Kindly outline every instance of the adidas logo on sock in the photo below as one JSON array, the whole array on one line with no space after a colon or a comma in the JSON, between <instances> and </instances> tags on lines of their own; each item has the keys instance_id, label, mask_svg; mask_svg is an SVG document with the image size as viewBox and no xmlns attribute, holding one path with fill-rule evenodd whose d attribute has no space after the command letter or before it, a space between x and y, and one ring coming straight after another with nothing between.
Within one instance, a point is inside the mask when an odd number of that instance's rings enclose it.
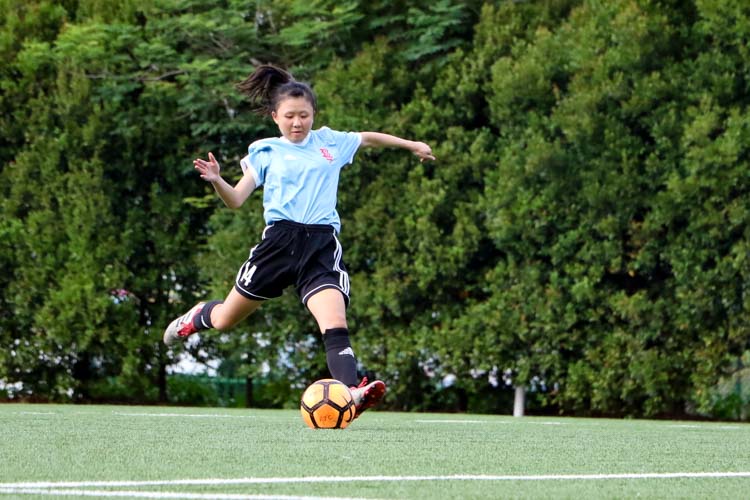
<instances>
[{"instance_id":1,"label":"adidas logo on sock","mask_svg":"<svg viewBox=\"0 0 750 500\"><path fill-rule=\"evenodd\" d=\"M347 348L343 350L338 353L339 356L348 355L354 357L354 353L352 348L351 347L347 347Z\"/></svg>"}]
</instances>

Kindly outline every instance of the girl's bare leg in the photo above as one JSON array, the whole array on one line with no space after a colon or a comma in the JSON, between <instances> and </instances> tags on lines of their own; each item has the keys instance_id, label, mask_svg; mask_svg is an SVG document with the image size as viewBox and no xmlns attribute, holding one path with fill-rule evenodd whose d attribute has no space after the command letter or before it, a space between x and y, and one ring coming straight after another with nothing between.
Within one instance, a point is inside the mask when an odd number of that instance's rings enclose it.
<instances>
[{"instance_id":1,"label":"girl's bare leg","mask_svg":"<svg viewBox=\"0 0 750 500\"><path fill-rule=\"evenodd\" d=\"M308 299L307 306L317 322L321 333L325 334L326 330L337 328L347 328L346 315L346 307L343 295L338 289L329 288L320 291Z\"/></svg>"},{"instance_id":2,"label":"girl's bare leg","mask_svg":"<svg viewBox=\"0 0 750 500\"><path fill-rule=\"evenodd\" d=\"M225 299L223 303L216 305L211 311L211 322L214 328L218 330L226 330L234 326L258 309L263 301L249 299L240 294L233 288Z\"/></svg>"}]
</instances>

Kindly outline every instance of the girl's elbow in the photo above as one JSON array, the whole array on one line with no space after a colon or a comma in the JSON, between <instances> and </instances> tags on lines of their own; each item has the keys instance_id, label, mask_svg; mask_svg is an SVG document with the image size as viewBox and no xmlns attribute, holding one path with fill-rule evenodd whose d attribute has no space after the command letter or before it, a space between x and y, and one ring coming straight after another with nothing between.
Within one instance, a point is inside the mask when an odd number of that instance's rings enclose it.
<instances>
[{"instance_id":1,"label":"girl's elbow","mask_svg":"<svg viewBox=\"0 0 750 500\"><path fill-rule=\"evenodd\" d=\"M239 208L242 204L243 203L239 203L235 200L230 199L228 200L224 200L225 205L229 208L235 210Z\"/></svg>"},{"instance_id":2,"label":"girl's elbow","mask_svg":"<svg viewBox=\"0 0 750 500\"><path fill-rule=\"evenodd\" d=\"M227 206L232 209L238 209L242 207L244 203L247 199L247 197L239 197L228 200Z\"/></svg>"}]
</instances>

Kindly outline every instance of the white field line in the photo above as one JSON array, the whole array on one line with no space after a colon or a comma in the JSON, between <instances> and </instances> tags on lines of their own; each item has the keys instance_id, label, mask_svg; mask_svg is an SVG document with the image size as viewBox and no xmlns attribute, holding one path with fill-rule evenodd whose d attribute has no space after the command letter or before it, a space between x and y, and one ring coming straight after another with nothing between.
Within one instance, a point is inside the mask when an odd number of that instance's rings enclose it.
<instances>
[{"instance_id":1,"label":"white field line","mask_svg":"<svg viewBox=\"0 0 750 500\"><path fill-rule=\"evenodd\" d=\"M505 424L510 422L499 421L497 422L492 422L480 420L471 420L449 419L418 419L414 421L418 423L439 424L473 424L494 423L498 423Z\"/></svg>"},{"instance_id":2,"label":"white field line","mask_svg":"<svg viewBox=\"0 0 750 500\"><path fill-rule=\"evenodd\" d=\"M666 427L688 429L717 430L715 429L724 430L746 430L749 428L736 425L724 425L716 426L712 425L686 424L671 424Z\"/></svg>"},{"instance_id":3,"label":"white field line","mask_svg":"<svg viewBox=\"0 0 750 500\"><path fill-rule=\"evenodd\" d=\"M6 489L0 488L0 495L10 494L15 495L67 496L86 497L117 497L140 498L170 499L245 500L345 500L366 500L347 497L292 496L288 495L249 494L195 493L166 492L124 491L102 490L58 489L30 488Z\"/></svg>"},{"instance_id":4,"label":"white field line","mask_svg":"<svg viewBox=\"0 0 750 500\"><path fill-rule=\"evenodd\" d=\"M0 483L0 491L14 489L67 488L107 487L177 486L236 485L267 484L374 482L463 481L519 481L608 480L698 478L750 478L750 471L740 471L738 472L694 472L648 473L592 474L506 475L441 475L419 476L306 476L302 477L230 478L223 479L217 478L137 481L91 481L69 482L32 482Z\"/></svg>"},{"instance_id":5,"label":"white field line","mask_svg":"<svg viewBox=\"0 0 750 500\"><path fill-rule=\"evenodd\" d=\"M114 415L122 416L143 417L174 417L197 418L228 418L251 419L257 418L256 416L246 415L237 415L215 414L197 414L175 413L135 413L113 412Z\"/></svg>"},{"instance_id":6,"label":"white field line","mask_svg":"<svg viewBox=\"0 0 750 500\"><path fill-rule=\"evenodd\" d=\"M486 420L440 419L417 419L413 422L428 424L507 424L522 423L525 425L549 425L556 426L565 424L561 422L545 422L523 421L497 420L499 421Z\"/></svg>"},{"instance_id":7,"label":"white field line","mask_svg":"<svg viewBox=\"0 0 750 500\"><path fill-rule=\"evenodd\" d=\"M267 417L260 415L243 415L211 414L168 413L130 412L113 412L111 413L118 416L135 417L170 418L174 417L179 418L213 418L246 419L272 418L277 419L293 420L293 418L275 416L271 417ZM525 425L537 425L556 426L567 425L569 422L545 421L541 422L524 420L507 420L503 421L460 419L415 419L413 422L427 424L507 424L521 423ZM743 430L748 428L736 425L727 425L715 426L695 424L668 424L666 427L688 429L698 429ZM17 414L38 416L49 415L62 415L62 413L54 412L45 412L21 411ZM81 412L76 413L80 415L91 415L91 413Z\"/></svg>"}]
</instances>

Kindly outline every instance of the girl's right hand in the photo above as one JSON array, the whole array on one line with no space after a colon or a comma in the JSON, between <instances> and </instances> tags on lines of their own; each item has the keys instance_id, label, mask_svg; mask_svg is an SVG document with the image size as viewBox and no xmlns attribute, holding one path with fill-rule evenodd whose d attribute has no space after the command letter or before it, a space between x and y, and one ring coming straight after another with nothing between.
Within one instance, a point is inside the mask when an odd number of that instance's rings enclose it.
<instances>
[{"instance_id":1,"label":"girl's right hand","mask_svg":"<svg viewBox=\"0 0 750 500\"><path fill-rule=\"evenodd\" d=\"M208 152L208 161L199 158L199 159L194 160L194 167L199 173L201 178L209 182L216 182L220 177L220 165L211 152Z\"/></svg>"}]
</instances>

